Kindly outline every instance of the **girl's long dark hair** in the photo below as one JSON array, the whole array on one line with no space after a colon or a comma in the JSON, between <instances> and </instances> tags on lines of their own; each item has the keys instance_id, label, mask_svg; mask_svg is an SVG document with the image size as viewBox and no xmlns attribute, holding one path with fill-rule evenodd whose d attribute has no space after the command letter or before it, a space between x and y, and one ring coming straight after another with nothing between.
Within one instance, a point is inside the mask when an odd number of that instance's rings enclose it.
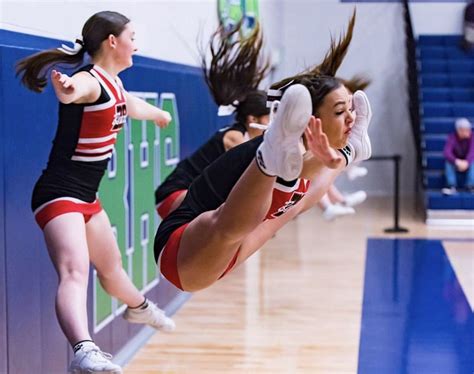
<instances>
[{"instance_id":1,"label":"girl's long dark hair","mask_svg":"<svg viewBox=\"0 0 474 374\"><path fill-rule=\"evenodd\" d=\"M307 87L311 95L313 106L313 113L316 113L324 98L328 93L341 86L341 82L335 76L338 69L342 63L347 52L352 39L356 16L355 8L345 32L336 43L335 38L331 38L331 44L329 50L321 63L294 76L282 80L272 85L271 88L276 90L281 89L283 90L294 84L300 83Z\"/></svg>"},{"instance_id":2,"label":"girl's long dark hair","mask_svg":"<svg viewBox=\"0 0 474 374\"><path fill-rule=\"evenodd\" d=\"M347 80L348 79L338 78L338 80L352 93L353 93L359 90L364 90L368 87L371 82L371 81L363 76L357 75Z\"/></svg>"},{"instance_id":3,"label":"girl's long dark hair","mask_svg":"<svg viewBox=\"0 0 474 374\"><path fill-rule=\"evenodd\" d=\"M19 61L16 65L16 72L17 76L21 76L21 82L28 88L36 92L42 92L47 84L47 75L51 67L57 64L66 64L76 67L82 64L86 51L92 58L99 52L102 42L107 39L110 35L119 36L126 26L131 21L126 17L118 12L108 11L103 11L95 14L88 19L84 25L82 31L82 42L83 47L76 55L69 55L57 49L52 49L40 52Z\"/></svg>"},{"instance_id":4,"label":"girl's long dark hair","mask_svg":"<svg viewBox=\"0 0 474 374\"><path fill-rule=\"evenodd\" d=\"M238 113L246 108L254 108L259 107L258 103L263 102L262 97L263 93L256 90L259 84L269 71L269 63L261 55L263 43L263 37L259 23L246 38L241 31L242 21L230 30L225 30L222 25L212 34L209 44L211 58L208 63L205 52L201 50L201 64L204 75L205 81L217 105L235 105L237 109L237 119L244 117L249 114L256 115L269 114L265 108L266 113ZM259 102L249 106L254 99Z\"/></svg>"}]
</instances>

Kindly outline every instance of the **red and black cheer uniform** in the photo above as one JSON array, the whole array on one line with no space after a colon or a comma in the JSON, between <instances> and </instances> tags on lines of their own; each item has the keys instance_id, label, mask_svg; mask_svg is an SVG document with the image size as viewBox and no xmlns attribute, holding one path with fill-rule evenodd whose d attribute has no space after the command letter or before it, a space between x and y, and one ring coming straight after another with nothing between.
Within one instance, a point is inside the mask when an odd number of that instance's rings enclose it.
<instances>
[{"instance_id":1,"label":"red and black cheer uniform","mask_svg":"<svg viewBox=\"0 0 474 374\"><path fill-rule=\"evenodd\" d=\"M207 167L192 183L184 200L181 205L162 221L155 236L154 247L155 260L158 264L163 275L177 287L181 288L177 270L177 253L181 236L189 222L204 212L217 209L226 200L232 189L254 158L256 151L264 136L259 136L228 151ZM271 206L264 219L273 219L283 214L300 200L306 192L309 186L309 180L299 179L289 182L277 178L274 186ZM237 253L234 258L223 275L229 271L236 261Z\"/></svg>"},{"instance_id":2,"label":"red and black cheer uniform","mask_svg":"<svg viewBox=\"0 0 474 374\"><path fill-rule=\"evenodd\" d=\"M88 72L97 80L101 88L101 93L96 102L84 104L60 104L58 126L47 166L43 171L34 188L31 205L37 222L43 228L52 219L64 213L75 212L83 213L86 222L92 215L101 211L101 206L97 196L98 187L106 169L114 147L118 133L125 124L127 113L124 91L120 83L115 81L108 73L98 66L88 65L79 70Z\"/></svg>"},{"instance_id":3,"label":"red and black cheer uniform","mask_svg":"<svg viewBox=\"0 0 474 374\"><path fill-rule=\"evenodd\" d=\"M247 133L244 125L237 122L231 126L223 128L218 131L204 144L190 156L179 162L177 166L171 174L167 177L163 183L159 185L155 192L155 202L158 213L163 219L167 216L173 203L182 191L186 191L196 177L200 175L205 168L221 155L225 153L225 149L223 140L226 133L230 131L240 131L245 137Z\"/></svg>"}]
</instances>

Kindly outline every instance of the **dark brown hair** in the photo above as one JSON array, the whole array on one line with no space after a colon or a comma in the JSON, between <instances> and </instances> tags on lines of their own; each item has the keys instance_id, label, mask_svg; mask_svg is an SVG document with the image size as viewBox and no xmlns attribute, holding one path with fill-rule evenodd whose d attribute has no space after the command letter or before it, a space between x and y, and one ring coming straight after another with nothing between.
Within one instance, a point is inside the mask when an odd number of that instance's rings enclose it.
<instances>
[{"instance_id":1,"label":"dark brown hair","mask_svg":"<svg viewBox=\"0 0 474 374\"><path fill-rule=\"evenodd\" d=\"M211 58L208 65L205 52L201 50L201 64L204 75L205 81L217 105L235 105L237 109L237 120L240 121L248 115L254 115L258 116L270 113L266 108L266 97L263 101L264 93L257 90L258 85L268 72L269 62L260 55L263 43L263 36L258 23L248 37L244 37L241 31L242 21L229 30L225 30L222 25L212 34L209 43Z\"/></svg>"},{"instance_id":2,"label":"dark brown hair","mask_svg":"<svg viewBox=\"0 0 474 374\"><path fill-rule=\"evenodd\" d=\"M85 51L93 58L99 51L103 41L107 39L110 35L119 36L130 21L127 17L117 12L109 11L103 11L95 14L88 19L84 25L82 31L82 43L83 47L77 54L71 55L65 53L57 49L52 49L40 52L19 61L16 65L16 74L21 76L21 82L28 88L36 92L42 92L47 83L47 75L50 68L59 63L78 66L83 62Z\"/></svg>"},{"instance_id":3,"label":"dark brown hair","mask_svg":"<svg viewBox=\"0 0 474 374\"><path fill-rule=\"evenodd\" d=\"M368 87L371 82L370 80L362 76L357 75L348 80L341 78L336 78L352 93L354 93L359 90L364 90Z\"/></svg>"},{"instance_id":4,"label":"dark brown hair","mask_svg":"<svg viewBox=\"0 0 474 374\"><path fill-rule=\"evenodd\" d=\"M236 107L236 115L235 117L238 122L245 125L247 120L247 116L252 116L259 117L270 114L270 109L267 105L267 95L265 91L257 90L247 92L245 99L242 101L240 101Z\"/></svg>"},{"instance_id":5,"label":"dark brown hair","mask_svg":"<svg viewBox=\"0 0 474 374\"><path fill-rule=\"evenodd\" d=\"M341 86L341 81L334 77L346 54L351 41L355 24L356 14L355 8L350 20L346 32L341 36L337 42L332 37L330 48L323 60L320 64L292 77L286 78L272 85L270 89L285 89L294 84L302 84L307 87L311 95L313 107L313 114L316 114L326 95Z\"/></svg>"}]
</instances>

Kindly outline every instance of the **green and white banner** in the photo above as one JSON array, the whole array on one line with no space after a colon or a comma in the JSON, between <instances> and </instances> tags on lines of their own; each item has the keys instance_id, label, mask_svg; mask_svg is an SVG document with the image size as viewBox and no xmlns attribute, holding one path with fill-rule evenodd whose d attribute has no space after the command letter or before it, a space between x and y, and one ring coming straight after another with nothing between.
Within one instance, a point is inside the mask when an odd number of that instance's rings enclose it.
<instances>
[{"instance_id":1,"label":"green and white banner","mask_svg":"<svg viewBox=\"0 0 474 374\"><path fill-rule=\"evenodd\" d=\"M245 35L254 28L256 23L259 18L259 4L258 0L218 0L218 14L220 23L227 28L231 28L243 19L243 23L242 28Z\"/></svg>"}]
</instances>

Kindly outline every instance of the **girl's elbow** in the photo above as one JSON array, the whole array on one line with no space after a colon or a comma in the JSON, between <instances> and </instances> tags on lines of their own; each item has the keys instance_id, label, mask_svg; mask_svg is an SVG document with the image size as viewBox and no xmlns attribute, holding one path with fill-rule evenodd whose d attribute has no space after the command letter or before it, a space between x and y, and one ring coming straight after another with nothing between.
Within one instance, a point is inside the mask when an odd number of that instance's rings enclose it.
<instances>
[{"instance_id":1,"label":"girl's elbow","mask_svg":"<svg viewBox=\"0 0 474 374\"><path fill-rule=\"evenodd\" d=\"M72 98L58 98L59 102L63 104L70 104L74 102L74 99Z\"/></svg>"}]
</instances>

